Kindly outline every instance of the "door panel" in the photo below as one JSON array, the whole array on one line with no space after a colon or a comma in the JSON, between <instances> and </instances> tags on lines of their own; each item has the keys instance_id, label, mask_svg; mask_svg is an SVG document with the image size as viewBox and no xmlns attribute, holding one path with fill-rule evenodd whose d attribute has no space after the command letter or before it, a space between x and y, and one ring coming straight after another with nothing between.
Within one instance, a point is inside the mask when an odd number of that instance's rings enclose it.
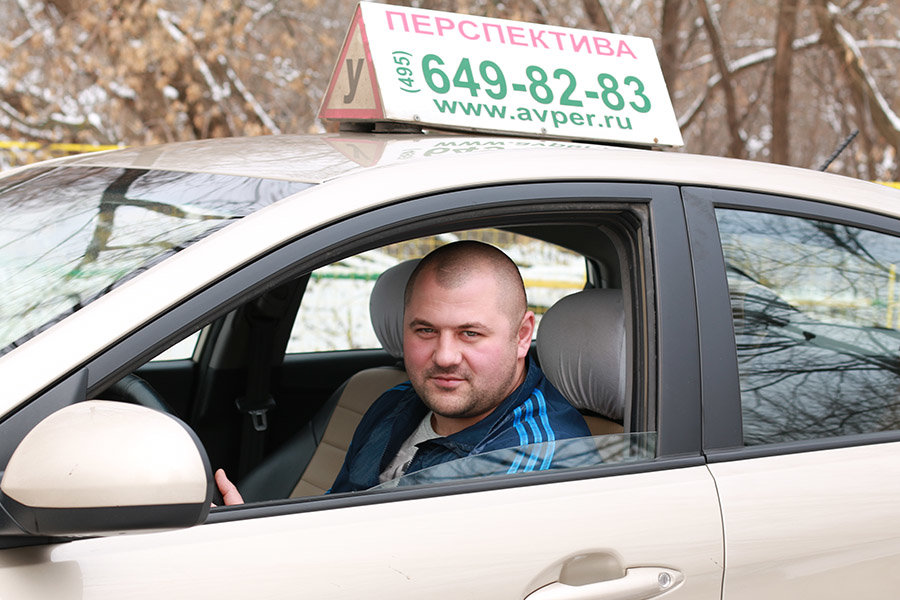
<instances>
[{"instance_id":1,"label":"door panel","mask_svg":"<svg viewBox=\"0 0 900 600\"><path fill-rule=\"evenodd\" d=\"M205 598L350 598L376 597L417 599L464 598L520 599L558 579L566 563L568 582L595 584L604 579L622 578L626 568L659 567L670 599L719 599L723 563L722 532L715 490L707 468L700 466L672 470L403 501L209 524L182 531L75 541L36 551L28 548L0 552L0 573L0 589L20 591L16 596L3 594L6 600L40 597L47 591L33 580L37 564L48 564L61 573L57 598L106 599L180 597ZM629 586L647 573L633 570L622 581ZM577 570L578 555L588 555L587 569ZM246 509L231 509L237 518Z\"/></svg>"},{"instance_id":2,"label":"door panel","mask_svg":"<svg viewBox=\"0 0 900 600\"><path fill-rule=\"evenodd\" d=\"M894 266L900 257L896 219L823 203L734 191L686 188L684 192L697 283L703 368L704 445L721 500L726 546L726 569L723 599L727 600L809 598L892 598L900 582L900 526L896 518L900 487L900 465L897 438L897 375L894 285Z\"/></svg>"},{"instance_id":3,"label":"door panel","mask_svg":"<svg viewBox=\"0 0 900 600\"><path fill-rule=\"evenodd\" d=\"M833 599L887 598L894 595L900 584L900 522L897 518L897 500L900 496L900 442L742 460L710 465L720 495L727 542L724 599L735 600L764 598L771 600L804 598Z\"/></svg>"}]
</instances>

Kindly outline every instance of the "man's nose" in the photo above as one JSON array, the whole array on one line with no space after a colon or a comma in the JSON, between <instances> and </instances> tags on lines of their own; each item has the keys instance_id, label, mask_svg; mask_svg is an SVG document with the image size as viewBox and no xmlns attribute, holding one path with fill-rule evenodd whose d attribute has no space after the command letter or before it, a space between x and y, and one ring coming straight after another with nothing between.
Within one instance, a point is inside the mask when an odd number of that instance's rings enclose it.
<instances>
[{"instance_id":1,"label":"man's nose","mask_svg":"<svg viewBox=\"0 0 900 600\"><path fill-rule=\"evenodd\" d=\"M452 333L442 333L438 338L434 353L434 361L436 365L443 367L453 366L459 363L461 359L461 354L459 350L458 343Z\"/></svg>"}]
</instances>

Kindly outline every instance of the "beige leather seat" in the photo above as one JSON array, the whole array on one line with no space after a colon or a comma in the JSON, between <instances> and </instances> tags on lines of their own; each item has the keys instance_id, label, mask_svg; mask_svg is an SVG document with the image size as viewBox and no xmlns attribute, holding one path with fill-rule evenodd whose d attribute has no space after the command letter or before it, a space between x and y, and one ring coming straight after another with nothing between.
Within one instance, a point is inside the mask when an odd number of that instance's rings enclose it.
<instances>
[{"instance_id":1,"label":"beige leather seat","mask_svg":"<svg viewBox=\"0 0 900 600\"><path fill-rule=\"evenodd\" d=\"M398 368L384 367L364 370L352 376L347 382L334 408L331 418L317 447L310 461L290 495L292 497L319 495L325 493L334 481L342 465L352 437L363 416L374 401L385 391L408 379L406 372Z\"/></svg>"},{"instance_id":2,"label":"beige leather seat","mask_svg":"<svg viewBox=\"0 0 900 600\"><path fill-rule=\"evenodd\" d=\"M332 396L310 423L282 447L249 474L238 486L247 502L279 498L320 495L328 490L339 472L354 432L366 411L383 392L408 379L406 372L398 366L366 369L351 376ZM376 336L384 349L402 365L403 311L403 297L407 281L419 260L409 260L389 268L377 279L370 296L370 316Z\"/></svg>"},{"instance_id":3,"label":"beige leather seat","mask_svg":"<svg viewBox=\"0 0 900 600\"><path fill-rule=\"evenodd\" d=\"M600 435L623 432L627 375L627 360L623 296L621 290L609 289L589 289L564 297L553 305L542 317L537 336L537 351L542 369L552 383L583 415L593 435Z\"/></svg>"}]
</instances>

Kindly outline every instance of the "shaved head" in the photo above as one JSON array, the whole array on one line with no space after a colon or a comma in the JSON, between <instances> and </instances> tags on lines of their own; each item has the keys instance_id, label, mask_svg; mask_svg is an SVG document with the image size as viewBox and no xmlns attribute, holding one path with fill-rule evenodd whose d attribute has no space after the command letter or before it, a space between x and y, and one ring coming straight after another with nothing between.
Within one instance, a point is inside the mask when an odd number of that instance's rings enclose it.
<instances>
[{"instance_id":1,"label":"shaved head","mask_svg":"<svg viewBox=\"0 0 900 600\"><path fill-rule=\"evenodd\" d=\"M497 288L503 292L497 300L503 310L514 324L518 324L527 309L526 295L522 278L517 266L505 253L491 245L475 241L462 241L449 244L436 249L423 258L410 277L405 291L404 306L409 306L418 279L426 274L433 276L440 287L447 289L456 289L467 283L475 274L488 273L497 281Z\"/></svg>"},{"instance_id":2,"label":"shaved head","mask_svg":"<svg viewBox=\"0 0 900 600\"><path fill-rule=\"evenodd\" d=\"M533 336L535 320L534 313L527 310L523 281L516 265L500 250L490 245L473 241L462 241L440 247L424 257L410 277L406 290L404 309L404 362L413 387L424 404L431 409L434 429L440 436L450 435L482 419L491 412L525 380L528 354Z\"/></svg>"}]
</instances>

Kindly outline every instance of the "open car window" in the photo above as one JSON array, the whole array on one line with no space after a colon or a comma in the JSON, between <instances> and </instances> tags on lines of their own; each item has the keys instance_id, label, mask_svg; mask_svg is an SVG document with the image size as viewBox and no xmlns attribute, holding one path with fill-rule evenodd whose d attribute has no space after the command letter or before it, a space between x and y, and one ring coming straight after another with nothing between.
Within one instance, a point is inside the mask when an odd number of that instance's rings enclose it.
<instances>
[{"instance_id":1,"label":"open car window","mask_svg":"<svg viewBox=\"0 0 900 600\"><path fill-rule=\"evenodd\" d=\"M637 264L648 258L648 214L642 205L619 201L575 222L562 218L550 206L547 216L534 216L524 222L499 212L494 223L513 222L502 229L458 229L438 234L442 224L418 228L419 236L388 245L365 242L345 246L340 254L285 254L295 265L290 274L211 322L199 322L202 333L191 336L182 344L192 361L154 360L135 371L164 402L196 432L215 467L225 469L249 503L324 495L333 485L360 418L384 391L410 379L396 353L381 350L371 323L369 304L375 282L390 266L425 255L435 247L461 239L476 239L501 248L518 266L525 282L528 305L540 321L559 301L575 296L616 298L616 336L603 324L588 324L579 311L564 320L587 335L576 347L565 334L554 337L560 353L576 354L578 360L568 362L593 378L578 398L579 383L572 378L569 390L556 385L564 398L580 412L589 427L582 433L597 436L593 446L578 446L557 438L558 448L538 447L528 450L542 455L537 462L524 455L519 469L507 475L615 463L608 452L621 452L624 441L614 442L619 434L653 437L627 460L649 460L656 457L656 397L647 373L648 353L654 350L644 336L653 336L652 316L646 317L653 291L640 275L651 270ZM270 398L264 430L243 408L242 399L261 386ZM141 401L129 396L134 387L105 390L103 398ZM540 340L535 338L530 356L554 385L547 364L541 365ZM476 463L460 478L478 479L495 474ZM389 376L397 381L355 384L361 375ZM270 372L258 357L263 356L272 348ZM542 441L536 436L511 442ZM596 394L590 390L595 383L604 389ZM354 399L345 404L345 391ZM314 253L322 246L309 243ZM609 382L597 384L594 375Z\"/></svg>"},{"instance_id":2,"label":"open car window","mask_svg":"<svg viewBox=\"0 0 900 600\"><path fill-rule=\"evenodd\" d=\"M526 289L528 307L536 313L537 329L531 359L541 365L550 382L556 382L541 361L541 322L544 314L562 300L577 296L589 299L586 304L598 303L598 311L570 306L556 315L565 314L564 321L578 324L580 343L564 335L549 336L546 343L560 348L561 361L576 366L571 370L556 368L566 383L556 387L583 416L593 437L579 444L566 440L539 441L535 445L491 453L483 460L474 456L446 468L426 468L420 478L412 474L399 485L405 486L451 479L469 479L656 458L655 428L646 397L634 398L633 377L646 349L635 349L634 316L646 309L633 303L645 296L634 290L646 284L631 277L639 271L631 265L641 257L634 249L641 234L633 229L634 222L616 228L617 217L607 216L596 225L585 223L574 225L547 224L501 229L464 230L417 238L356 254L311 271L294 324L283 368L295 374L283 378L298 385L291 397L310 398L297 382L311 384L341 360L352 365L354 353L332 351L381 348L370 323L369 298L381 272L401 262L419 258L439 246L466 238L486 242L503 250L519 267ZM388 386L379 382L388 376L385 369L403 368L402 361L389 357L389 362L352 372L349 379L332 381L328 392L338 389L312 419L314 423L334 406L333 418L344 421L350 413L358 419L339 426L346 434L339 443L328 431L336 429L330 421L320 434L329 454L340 458L331 461L338 468L358 420L383 391L408 379L407 373L398 373ZM324 465L317 450L290 497L315 496L329 490L337 472L308 475ZM598 313L619 315L611 321L585 319ZM618 304L605 304L594 292L617 299ZM344 406L346 397L352 397L352 407ZM360 359L374 355L359 353Z\"/></svg>"}]
</instances>

